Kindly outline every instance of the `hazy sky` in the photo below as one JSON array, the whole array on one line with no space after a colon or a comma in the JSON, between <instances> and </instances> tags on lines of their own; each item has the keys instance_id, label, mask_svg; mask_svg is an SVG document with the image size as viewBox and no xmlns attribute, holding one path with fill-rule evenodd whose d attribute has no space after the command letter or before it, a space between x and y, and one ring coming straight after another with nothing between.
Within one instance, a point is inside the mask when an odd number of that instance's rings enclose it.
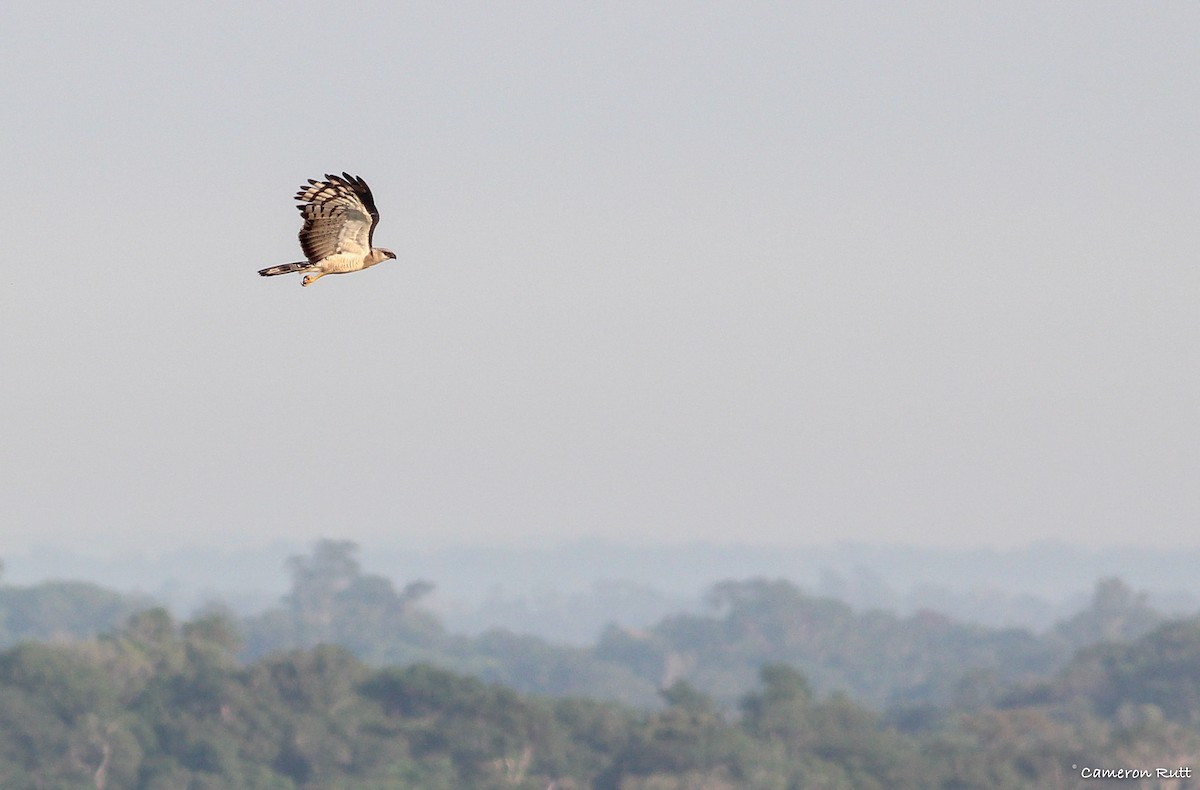
<instances>
[{"instance_id":1,"label":"hazy sky","mask_svg":"<svg viewBox=\"0 0 1200 790\"><path fill-rule=\"evenodd\" d=\"M589 535L640 541L829 542L837 539L998 548L1048 538L1088 544L1200 545L1200 270L1200 5L1193 3L304 3L12 4L0 34L0 144L8 182L0 197L0 554L46 544L100 552L337 536L371 544L549 542ZM346 169L369 180L384 218L374 237L400 260L301 289L298 277L259 279L256 269L300 257L292 196L304 179Z\"/></svg>"}]
</instances>

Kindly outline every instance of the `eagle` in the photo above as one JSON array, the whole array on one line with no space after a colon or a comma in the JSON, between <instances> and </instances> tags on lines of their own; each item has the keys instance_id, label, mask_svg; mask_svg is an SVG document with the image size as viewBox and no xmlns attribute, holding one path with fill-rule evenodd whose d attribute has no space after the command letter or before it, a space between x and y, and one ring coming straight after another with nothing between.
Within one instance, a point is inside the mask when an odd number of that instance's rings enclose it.
<instances>
[{"instance_id":1,"label":"eagle","mask_svg":"<svg viewBox=\"0 0 1200 790\"><path fill-rule=\"evenodd\" d=\"M307 185L301 187L295 198L300 203L297 207L305 221L299 235L300 244L307 260L267 267L258 271L263 277L303 271L302 286L308 286L325 275L359 271L397 256L391 250L372 246L373 231L380 219L371 190L362 178L344 172L341 176L326 174L323 181L308 179Z\"/></svg>"}]
</instances>

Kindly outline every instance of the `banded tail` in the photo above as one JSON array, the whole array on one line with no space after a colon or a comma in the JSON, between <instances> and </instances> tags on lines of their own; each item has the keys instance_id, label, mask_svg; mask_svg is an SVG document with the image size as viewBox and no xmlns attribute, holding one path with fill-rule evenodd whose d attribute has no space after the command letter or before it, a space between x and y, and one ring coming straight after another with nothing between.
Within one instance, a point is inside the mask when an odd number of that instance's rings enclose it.
<instances>
[{"instance_id":1,"label":"banded tail","mask_svg":"<svg viewBox=\"0 0 1200 790\"><path fill-rule=\"evenodd\" d=\"M272 276L303 271L310 265L307 261L282 264L268 267L257 271L262 276Z\"/></svg>"}]
</instances>

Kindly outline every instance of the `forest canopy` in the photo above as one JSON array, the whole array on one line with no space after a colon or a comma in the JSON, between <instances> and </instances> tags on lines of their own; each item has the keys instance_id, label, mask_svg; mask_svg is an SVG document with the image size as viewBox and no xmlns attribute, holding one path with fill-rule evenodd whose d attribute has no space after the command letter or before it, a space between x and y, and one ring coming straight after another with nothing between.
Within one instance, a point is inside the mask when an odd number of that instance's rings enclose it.
<instances>
[{"instance_id":1,"label":"forest canopy","mask_svg":"<svg viewBox=\"0 0 1200 790\"><path fill-rule=\"evenodd\" d=\"M540 788L957 788L1073 787L1080 777L1071 766L1120 765L1168 766L1200 751L1200 620L1166 621L1116 578L1100 581L1089 607L1044 633L984 628L925 611L907 618L879 610L860 612L834 599L810 596L786 581L759 579L724 582L712 588L708 613L672 615L647 630L610 626L591 648L567 648L499 629L473 638L450 634L421 602L433 585L420 579L398 589L388 579L362 572L349 543L323 542L309 555L291 559L292 588L276 608L246 619L214 606L181 623L165 609L90 585L59 583L23 588L0 586L0 622L8 649L0 655L0 786L18 788Z\"/></svg>"}]
</instances>

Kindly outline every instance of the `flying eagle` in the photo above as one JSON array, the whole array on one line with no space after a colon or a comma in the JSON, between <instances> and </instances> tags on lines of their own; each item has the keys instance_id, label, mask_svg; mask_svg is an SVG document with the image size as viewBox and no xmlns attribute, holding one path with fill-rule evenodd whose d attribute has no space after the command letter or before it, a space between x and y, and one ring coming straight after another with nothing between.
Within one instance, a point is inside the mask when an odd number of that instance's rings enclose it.
<instances>
[{"instance_id":1,"label":"flying eagle","mask_svg":"<svg viewBox=\"0 0 1200 790\"><path fill-rule=\"evenodd\" d=\"M301 188L295 197L301 203L297 207L305 220L299 235L300 243L307 260L268 267L258 271L263 277L303 271L302 286L308 286L324 275L359 271L396 256L390 249L372 247L372 236L379 217L370 188L362 178L344 173L340 176L327 174L324 181L309 179L307 185Z\"/></svg>"}]
</instances>

